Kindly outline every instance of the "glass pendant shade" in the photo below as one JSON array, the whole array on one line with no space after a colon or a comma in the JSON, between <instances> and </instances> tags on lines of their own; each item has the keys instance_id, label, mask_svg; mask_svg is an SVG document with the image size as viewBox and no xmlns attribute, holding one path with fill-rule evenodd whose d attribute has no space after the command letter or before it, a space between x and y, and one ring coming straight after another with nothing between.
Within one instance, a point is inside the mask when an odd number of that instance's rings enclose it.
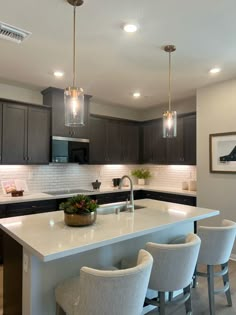
<instances>
[{"instance_id":1,"label":"glass pendant shade","mask_svg":"<svg viewBox=\"0 0 236 315\"><path fill-rule=\"evenodd\" d=\"M65 115L65 125L69 127L77 127L84 126L84 94L82 89L80 88L73 87L71 88L69 87L65 89L64 94Z\"/></svg>"},{"instance_id":2,"label":"glass pendant shade","mask_svg":"<svg viewBox=\"0 0 236 315\"><path fill-rule=\"evenodd\" d=\"M177 115L176 111L167 111L163 113L163 137L166 138L172 138L177 136Z\"/></svg>"}]
</instances>

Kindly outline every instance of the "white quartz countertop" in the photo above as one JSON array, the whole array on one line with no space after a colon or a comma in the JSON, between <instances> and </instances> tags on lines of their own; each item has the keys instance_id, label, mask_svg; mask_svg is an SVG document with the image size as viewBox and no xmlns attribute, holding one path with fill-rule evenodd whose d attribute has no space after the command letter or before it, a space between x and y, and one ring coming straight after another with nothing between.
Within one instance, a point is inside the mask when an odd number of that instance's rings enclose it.
<instances>
[{"instance_id":1,"label":"white quartz countertop","mask_svg":"<svg viewBox=\"0 0 236 315\"><path fill-rule=\"evenodd\" d=\"M77 193L72 193L52 195L45 193L40 192L38 193L29 193L23 194L25 195L21 197L1 196L0 197L0 205L15 203L35 201L50 200L64 198L68 198L72 196L79 194ZM143 190L161 192L173 194L177 194L181 195L190 196L196 197L196 191L183 190L181 189L169 187L163 187L151 185L135 185L133 190ZM89 191L82 194L89 195L95 195L109 193L116 193L124 191L129 191L129 187L125 187L121 189L110 187L105 187L99 190Z\"/></svg>"},{"instance_id":2,"label":"white quartz countertop","mask_svg":"<svg viewBox=\"0 0 236 315\"><path fill-rule=\"evenodd\" d=\"M33 254L43 261L49 261L75 254L136 237L151 233L186 222L192 222L218 215L219 211L159 201L148 199L135 201L135 204L146 208L137 210L133 213L127 212L122 212L118 214L98 215L95 225L84 227L69 227L64 224L64 213L61 211L9 218L0 220L0 228Z\"/></svg>"}]
</instances>

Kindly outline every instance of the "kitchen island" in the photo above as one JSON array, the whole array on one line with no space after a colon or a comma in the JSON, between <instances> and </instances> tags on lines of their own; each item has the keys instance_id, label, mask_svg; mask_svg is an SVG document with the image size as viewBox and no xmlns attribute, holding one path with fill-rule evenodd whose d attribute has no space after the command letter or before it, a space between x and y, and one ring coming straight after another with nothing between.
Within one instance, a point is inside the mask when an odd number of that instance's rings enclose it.
<instances>
[{"instance_id":1,"label":"kitchen island","mask_svg":"<svg viewBox=\"0 0 236 315\"><path fill-rule=\"evenodd\" d=\"M135 201L135 204L143 208L132 213L128 212L122 212L118 214L98 215L96 223L92 226L77 228L65 226L62 211L10 218L0 220L0 227L5 233L4 273L7 273L4 282L4 313L14 315L55 315L54 288L60 282L72 276L78 275L81 267L85 265L96 268L112 265L119 265L122 258L127 257L131 258L136 256L140 248L144 248L146 242L150 241L163 243L168 242L173 238L193 231L193 222L218 215L220 211L146 199ZM22 294L18 292L18 298L22 300L22 314L19 309L20 304L15 303L14 299L8 299L8 292L12 297L17 289L15 284L18 283L18 290L20 286L18 282L9 280L14 271L9 270L12 266L22 272ZM12 252L13 248L16 258Z\"/></svg>"}]
</instances>

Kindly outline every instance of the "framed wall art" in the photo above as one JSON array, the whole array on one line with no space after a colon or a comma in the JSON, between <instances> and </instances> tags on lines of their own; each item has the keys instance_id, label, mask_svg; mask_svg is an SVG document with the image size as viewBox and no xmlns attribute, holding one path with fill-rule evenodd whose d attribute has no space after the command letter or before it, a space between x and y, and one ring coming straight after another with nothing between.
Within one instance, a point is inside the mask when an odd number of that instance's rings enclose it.
<instances>
[{"instance_id":1,"label":"framed wall art","mask_svg":"<svg viewBox=\"0 0 236 315\"><path fill-rule=\"evenodd\" d=\"M221 133L211 134L209 135L210 157L210 172L215 173L236 173L236 132L230 132L228 133Z\"/></svg>"}]
</instances>

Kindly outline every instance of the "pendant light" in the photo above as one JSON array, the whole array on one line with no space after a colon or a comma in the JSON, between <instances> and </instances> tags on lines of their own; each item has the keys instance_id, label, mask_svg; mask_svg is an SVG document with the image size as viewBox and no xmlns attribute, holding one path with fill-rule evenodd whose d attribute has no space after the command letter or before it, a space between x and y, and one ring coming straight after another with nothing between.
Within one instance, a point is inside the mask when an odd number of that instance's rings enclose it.
<instances>
[{"instance_id":1,"label":"pendant light","mask_svg":"<svg viewBox=\"0 0 236 315\"><path fill-rule=\"evenodd\" d=\"M83 4L83 0L67 0L68 3L73 6L73 83L72 87L67 87L64 92L65 117L65 126L72 127L77 127L84 126L84 96L83 89L76 87L76 44L75 46L76 38L76 10L77 6L81 6Z\"/></svg>"},{"instance_id":2,"label":"pendant light","mask_svg":"<svg viewBox=\"0 0 236 315\"><path fill-rule=\"evenodd\" d=\"M172 111L171 108L171 78L172 80L171 74L172 76L171 69L171 53L175 51L176 49L177 48L173 45L168 45L164 47L165 52L168 52L169 56L169 90L168 97L169 101L168 102L169 104L168 109L167 111L163 113L163 137L166 138L172 138L177 136L177 115L176 111Z\"/></svg>"}]
</instances>

